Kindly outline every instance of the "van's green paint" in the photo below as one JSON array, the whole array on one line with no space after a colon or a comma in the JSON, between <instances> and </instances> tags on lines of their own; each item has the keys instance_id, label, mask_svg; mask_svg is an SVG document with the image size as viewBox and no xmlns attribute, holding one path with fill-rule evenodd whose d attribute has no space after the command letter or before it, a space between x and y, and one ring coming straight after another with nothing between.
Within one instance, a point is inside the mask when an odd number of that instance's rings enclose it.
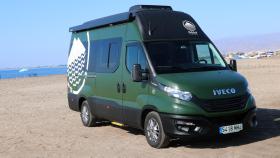
<instances>
[{"instance_id":1,"label":"van's green paint","mask_svg":"<svg viewBox=\"0 0 280 158\"><path fill-rule=\"evenodd\" d=\"M110 113L112 108L119 108L111 114L113 116L111 121L115 121L133 126L138 128L142 128L143 114L146 110L155 110L160 113L187 116L201 116L209 118L213 117L228 116L244 113L255 107L255 102L253 97L251 94L244 109L224 112L208 112L203 109L191 101L189 102L184 101L171 97L152 84L151 76L150 80L141 82L133 82L130 73L127 69L125 64L126 50L126 45L130 43L137 42L142 43L142 39L135 21L122 24L100 28L72 34L71 42L75 38L79 37L83 42L87 42L87 31L91 41L103 39L121 37L122 41L120 64L115 73L93 73L87 72L87 76L80 76L81 78L85 77L85 84L82 90L77 95L76 102L79 107L79 100L83 99L100 100L106 100L114 104L103 109L105 113ZM245 78L238 73L230 70L222 70L220 71L192 72L172 74L157 74L154 80L168 86L173 87L177 87L181 90L188 91L197 97L203 99L215 99L239 96L247 92L248 83ZM213 89L218 88L229 88L233 87L237 89L237 93L233 95L213 96ZM117 84L126 84L126 93L117 93Z\"/></svg>"}]
</instances>

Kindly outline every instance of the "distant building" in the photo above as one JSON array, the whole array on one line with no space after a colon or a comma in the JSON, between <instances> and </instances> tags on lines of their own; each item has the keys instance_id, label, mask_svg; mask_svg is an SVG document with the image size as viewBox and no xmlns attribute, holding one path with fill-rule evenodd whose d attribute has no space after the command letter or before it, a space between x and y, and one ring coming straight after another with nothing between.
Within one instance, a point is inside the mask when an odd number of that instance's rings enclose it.
<instances>
[{"instance_id":1,"label":"distant building","mask_svg":"<svg viewBox=\"0 0 280 158\"><path fill-rule=\"evenodd\" d=\"M275 55L280 56L280 50L276 50L278 51L275 51Z\"/></svg>"},{"instance_id":2,"label":"distant building","mask_svg":"<svg viewBox=\"0 0 280 158\"><path fill-rule=\"evenodd\" d=\"M224 57L227 59L237 59L235 60L242 59L258 59L270 57L277 55L280 55L280 50L276 51L258 51L242 52L230 52Z\"/></svg>"},{"instance_id":3,"label":"distant building","mask_svg":"<svg viewBox=\"0 0 280 158\"><path fill-rule=\"evenodd\" d=\"M267 57L270 57L275 55L275 52L271 51L267 51L269 52L266 52Z\"/></svg>"}]
</instances>

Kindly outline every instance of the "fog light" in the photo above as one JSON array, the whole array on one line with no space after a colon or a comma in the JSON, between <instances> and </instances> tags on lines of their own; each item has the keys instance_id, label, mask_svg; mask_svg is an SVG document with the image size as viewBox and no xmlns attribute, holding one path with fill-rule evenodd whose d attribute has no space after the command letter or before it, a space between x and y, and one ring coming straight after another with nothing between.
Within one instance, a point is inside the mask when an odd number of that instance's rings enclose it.
<instances>
[{"instance_id":1,"label":"fog light","mask_svg":"<svg viewBox=\"0 0 280 158\"><path fill-rule=\"evenodd\" d=\"M175 123L179 125L185 125L190 126L194 126L195 124L191 122L187 122L179 120L176 120Z\"/></svg>"},{"instance_id":2,"label":"fog light","mask_svg":"<svg viewBox=\"0 0 280 158\"><path fill-rule=\"evenodd\" d=\"M176 127L179 128L177 129L181 131L188 132L189 131L189 127L181 126Z\"/></svg>"},{"instance_id":3,"label":"fog light","mask_svg":"<svg viewBox=\"0 0 280 158\"><path fill-rule=\"evenodd\" d=\"M181 130L185 132L188 132L189 130L189 128L187 127L182 127Z\"/></svg>"},{"instance_id":4,"label":"fog light","mask_svg":"<svg viewBox=\"0 0 280 158\"><path fill-rule=\"evenodd\" d=\"M195 127L194 131L197 132L199 132L201 128L202 127L197 127L199 126Z\"/></svg>"}]
</instances>

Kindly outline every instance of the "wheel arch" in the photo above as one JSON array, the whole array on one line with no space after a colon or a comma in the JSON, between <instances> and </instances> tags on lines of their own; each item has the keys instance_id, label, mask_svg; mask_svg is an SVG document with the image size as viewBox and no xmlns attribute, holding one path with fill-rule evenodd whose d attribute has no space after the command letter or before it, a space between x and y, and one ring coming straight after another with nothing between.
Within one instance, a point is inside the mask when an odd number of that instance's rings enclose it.
<instances>
[{"instance_id":1,"label":"wheel arch","mask_svg":"<svg viewBox=\"0 0 280 158\"><path fill-rule=\"evenodd\" d=\"M80 96L78 101L78 105L79 111L81 110L81 106L83 102L87 100L85 96Z\"/></svg>"},{"instance_id":2,"label":"wheel arch","mask_svg":"<svg viewBox=\"0 0 280 158\"><path fill-rule=\"evenodd\" d=\"M156 106L150 105L145 105L142 111L141 116L141 128L144 129L144 125L145 119L148 113L152 111L158 112L158 108L157 110Z\"/></svg>"}]
</instances>

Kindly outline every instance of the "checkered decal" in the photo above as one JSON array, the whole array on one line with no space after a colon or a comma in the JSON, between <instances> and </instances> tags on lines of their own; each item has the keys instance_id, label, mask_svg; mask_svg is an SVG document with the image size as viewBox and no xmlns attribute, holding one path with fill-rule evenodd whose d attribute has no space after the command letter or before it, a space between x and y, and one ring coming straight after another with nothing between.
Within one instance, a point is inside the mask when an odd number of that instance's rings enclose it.
<instances>
[{"instance_id":1,"label":"checkered decal","mask_svg":"<svg viewBox=\"0 0 280 158\"><path fill-rule=\"evenodd\" d=\"M81 87L83 86L85 78L86 73L87 57L87 50L85 46L88 44L80 42L80 39L74 39L73 42L71 50L69 55L67 67L68 67L67 71L68 79L68 85L72 92L78 92Z\"/></svg>"},{"instance_id":2,"label":"checkered decal","mask_svg":"<svg viewBox=\"0 0 280 158\"><path fill-rule=\"evenodd\" d=\"M85 74L86 62L85 53L84 53L81 55L71 63L68 67L67 74L68 72L68 80L71 87L80 87L82 83L82 76L86 75Z\"/></svg>"}]
</instances>

